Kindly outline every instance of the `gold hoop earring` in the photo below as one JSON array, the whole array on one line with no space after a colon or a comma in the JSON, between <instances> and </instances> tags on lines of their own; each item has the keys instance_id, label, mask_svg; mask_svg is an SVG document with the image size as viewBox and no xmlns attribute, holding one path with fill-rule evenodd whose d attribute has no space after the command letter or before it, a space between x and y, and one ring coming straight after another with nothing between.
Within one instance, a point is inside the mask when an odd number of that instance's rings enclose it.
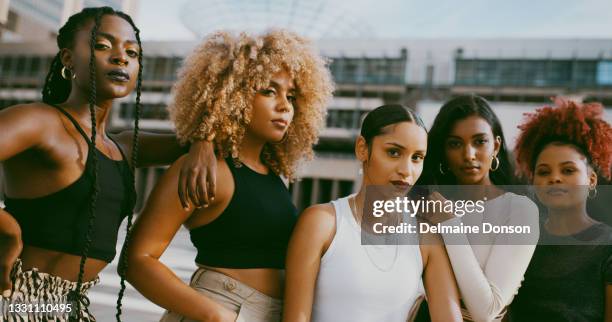
<instances>
[{"instance_id":1,"label":"gold hoop earring","mask_svg":"<svg viewBox=\"0 0 612 322\"><path fill-rule=\"evenodd\" d=\"M493 156L493 158L490 170L493 172L494 172L499 169L500 163L500 162L497 156ZM495 166L493 166L493 161L495 161Z\"/></svg>"},{"instance_id":2,"label":"gold hoop earring","mask_svg":"<svg viewBox=\"0 0 612 322\"><path fill-rule=\"evenodd\" d=\"M591 190L590 188L587 196L589 199L593 199L597 197L598 192L596 187L593 187ZM595 192L592 194L591 196L591 192Z\"/></svg>"},{"instance_id":3,"label":"gold hoop earring","mask_svg":"<svg viewBox=\"0 0 612 322\"><path fill-rule=\"evenodd\" d=\"M65 66L63 66L60 73L62 77L63 78L67 80L75 79L76 78L76 74L74 73L69 69ZM66 72L69 71L70 76L66 76Z\"/></svg>"},{"instance_id":4,"label":"gold hoop earring","mask_svg":"<svg viewBox=\"0 0 612 322\"><path fill-rule=\"evenodd\" d=\"M439 163L439 172L443 175L447 174L446 173L443 169L443 167L442 163Z\"/></svg>"}]
</instances>

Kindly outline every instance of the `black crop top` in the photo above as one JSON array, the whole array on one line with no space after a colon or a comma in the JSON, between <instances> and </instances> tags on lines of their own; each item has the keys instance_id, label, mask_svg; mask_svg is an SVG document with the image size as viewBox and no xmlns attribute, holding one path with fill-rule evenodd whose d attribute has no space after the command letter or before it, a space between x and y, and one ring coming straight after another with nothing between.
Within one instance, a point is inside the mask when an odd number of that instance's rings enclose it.
<instances>
[{"instance_id":1,"label":"black crop top","mask_svg":"<svg viewBox=\"0 0 612 322\"><path fill-rule=\"evenodd\" d=\"M229 268L271 268L284 269L285 261L288 242L296 221L297 210L292 203L290 194L282 180L271 171L266 175L259 174L246 166L235 167L233 159L229 158L226 161L233 177L235 187L233 195L227 207L220 216L210 223L190 230L191 240L197 250L196 262L207 266Z\"/></svg>"},{"instance_id":2,"label":"black crop top","mask_svg":"<svg viewBox=\"0 0 612 322\"><path fill-rule=\"evenodd\" d=\"M83 174L74 182L61 190L45 196L36 198L12 198L5 196L6 211L16 218L22 231L23 244L81 256L85 243L90 214L89 208L91 201L93 167L92 158L92 150L96 153L98 164L98 172L97 176L98 192L95 211L96 216L91 236L91 243L88 257L111 262L116 254L116 245L119 227L123 219L133 209L136 193L131 180L132 173L123 153L119 147L124 160L112 160L92 146L90 139L71 115L58 106L53 106L67 116L88 143L89 150Z\"/></svg>"}]
</instances>

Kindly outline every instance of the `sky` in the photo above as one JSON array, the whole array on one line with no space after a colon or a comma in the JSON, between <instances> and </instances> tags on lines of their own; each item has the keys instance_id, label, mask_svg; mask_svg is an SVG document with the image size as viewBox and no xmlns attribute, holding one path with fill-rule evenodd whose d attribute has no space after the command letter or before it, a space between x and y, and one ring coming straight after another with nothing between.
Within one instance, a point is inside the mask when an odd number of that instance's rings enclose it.
<instances>
[{"instance_id":1,"label":"sky","mask_svg":"<svg viewBox=\"0 0 612 322\"><path fill-rule=\"evenodd\" d=\"M612 38L612 0L412 0L326 0L338 6L345 8L355 21L368 25L372 35L377 38ZM265 0L141 0L137 20L144 40L192 40L199 39L182 22L185 18L183 10L194 2L207 3L219 3L223 1L234 3ZM274 6L290 6L293 0L267 0ZM209 14L215 13L202 14L203 19Z\"/></svg>"}]
</instances>

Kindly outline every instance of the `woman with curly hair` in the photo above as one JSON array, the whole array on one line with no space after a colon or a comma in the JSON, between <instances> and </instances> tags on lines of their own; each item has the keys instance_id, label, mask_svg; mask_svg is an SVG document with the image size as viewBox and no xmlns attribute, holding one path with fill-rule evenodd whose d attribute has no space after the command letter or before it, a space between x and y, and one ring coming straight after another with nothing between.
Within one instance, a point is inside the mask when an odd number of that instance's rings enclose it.
<instances>
[{"instance_id":1,"label":"woman with curly hair","mask_svg":"<svg viewBox=\"0 0 612 322\"><path fill-rule=\"evenodd\" d=\"M612 321L612 228L593 219L587 211L587 201L597 197L597 182L598 174L610 180L612 169L612 126L602 119L603 107L598 103L581 104L570 100L556 99L555 106L544 107L529 115L520 127L521 131L516 144L516 157L523 174L529 177L535 188L536 196L546 209L540 241L525 276L523 284L511 307L511 320L523 322L536 321Z\"/></svg>"},{"instance_id":2,"label":"woman with curly hair","mask_svg":"<svg viewBox=\"0 0 612 322\"><path fill-rule=\"evenodd\" d=\"M463 225L483 227L483 223L508 226L530 226L531 233L519 236L515 234L464 234L442 233L446 248L462 298L464 321L501 321L508 306L519 288L537 243L538 229L538 210L536 204L527 197L512 192L514 177L500 121L486 100L478 95L460 95L446 102L438 113L430 130L428 141L429 150L424 165L424 176L419 180L418 185L440 185L441 191L447 191L446 196L434 191L429 197L433 200L443 201L447 198L455 200L484 200L484 212L471 212L459 217L452 213L440 213L426 217L431 223L457 227ZM418 320L427 320L421 313Z\"/></svg>"},{"instance_id":3,"label":"woman with curly hair","mask_svg":"<svg viewBox=\"0 0 612 322\"><path fill-rule=\"evenodd\" d=\"M200 209L184 209L174 193L183 159L179 159L160 179L135 227L128 253L128 279L142 294L167 310L161 321L279 321L282 307L283 271L287 246L296 218L296 209L281 178L294 179L298 161L312 156L312 147L322 126L325 108L333 89L330 75L325 62L307 40L287 31L271 31L261 36L237 35L221 32L209 36L187 59L174 89L174 101L169 110L180 138L185 141L200 138L212 139L219 154L217 176L218 185L215 198L208 207ZM188 286L158 260L182 224L190 230L191 239L198 252L195 260L198 267Z\"/></svg>"},{"instance_id":4,"label":"woman with curly hair","mask_svg":"<svg viewBox=\"0 0 612 322\"><path fill-rule=\"evenodd\" d=\"M86 8L70 17L60 29L57 38L58 52L53 59L42 90L42 101L5 108L0 113L0 160L4 169L6 190L5 209L0 209L0 290L2 294L0 321L96 321L88 308L87 290L99 282L98 274L115 258L118 231L122 221L128 216L128 237L136 198L133 173L136 168L170 163L186 152L178 143L176 136L140 132L138 127L142 74L142 51L139 31L128 14L107 7ZM126 96L136 90L135 130L113 135L106 132L108 118L115 100ZM59 314L40 312L11 312L9 305L41 305L47 303L65 304ZM121 258L119 267L124 269L125 261ZM125 284L122 278L121 295Z\"/></svg>"}]
</instances>

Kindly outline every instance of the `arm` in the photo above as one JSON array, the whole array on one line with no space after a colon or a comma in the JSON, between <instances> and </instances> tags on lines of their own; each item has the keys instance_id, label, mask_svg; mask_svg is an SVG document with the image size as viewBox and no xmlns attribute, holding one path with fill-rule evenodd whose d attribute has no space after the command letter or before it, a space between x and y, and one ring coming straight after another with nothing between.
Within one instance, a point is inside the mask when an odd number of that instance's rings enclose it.
<instances>
[{"instance_id":1,"label":"arm","mask_svg":"<svg viewBox=\"0 0 612 322\"><path fill-rule=\"evenodd\" d=\"M0 128L2 132L0 136L0 161L5 161L27 150L40 146L43 139L43 133L47 133L48 129L44 128L54 116L48 109L43 109L38 107L34 104L15 106L4 109L0 111ZM8 296L5 291L11 289L10 272L15 261L21 252L22 248L21 231L17 221L7 212L0 208L0 290L3 296Z\"/></svg>"},{"instance_id":2,"label":"arm","mask_svg":"<svg viewBox=\"0 0 612 322\"><path fill-rule=\"evenodd\" d=\"M605 284L605 304L604 313L605 313L604 317L604 321L607 322L612 322L612 286L611 284L607 284L606 286Z\"/></svg>"},{"instance_id":3,"label":"arm","mask_svg":"<svg viewBox=\"0 0 612 322\"><path fill-rule=\"evenodd\" d=\"M427 297L431 319L432 322L443 321L463 321L459 301L459 294L456 283L447 254L441 241L437 243L424 243L420 246L424 261L424 266L423 279ZM428 238L435 238L439 239L439 236L429 235Z\"/></svg>"},{"instance_id":4,"label":"arm","mask_svg":"<svg viewBox=\"0 0 612 322\"><path fill-rule=\"evenodd\" d=\"M335 214L332 205L317 205L307 209L300 215L289 244L286 262L286 281L283 314L283 321L290 322L305 322L310 321L315 287L321 259L333 239L335 232Z\"/></svg>"},{"instance_id":5,"label":"arm","mask_svg":"<svg viewBox=\"0 0 612 322\"><path fill-rule=\"evenodd\" d=\"M512 238L518 237L510 235L499 235L494 242L485 266L481 267L466 236L458 234L449 235L443 234L446 244L446 249L464 302L474 321L489 321L499 314L511 301L514 295L518 290L535 248L539 234L538 217L538 210L535 204L524 196L513 200L511 205L512 210L506 225L528 225L537 231L532 231L533 242L520 245L512 245ZM460 220L456 218L443 223L447 225L458 224Z\"/></svg>"},{"instance_id":6,"label":"arm","mask_svg":"<svg viewBox=\"0 0 612 322\"><path fill-rule=\"evenodd\" d=\"M21 252L22 248L21 230L16 220L8 213L1 208L0 209L0 254L3 254L0 257L0 292L2 292L2 296L7 297L10 295L10 291L12 287L12 283L10 279L10 273L14 263Z\"/></svg>"},{"instance_id":7,"label":"arm","mask_svg":"<svg viewBox=\"0 0 612 322\"><path fill-rule=\"evenodd\" d=\"M212 142L202 140L196 141L189 145L180 146L175 134L165 134L145 132L139 132L138 163L138 168L165 165L172 163L181 156L188 153L186 158L181 167L178 183L178 194L183 208L187 208L190 203L198 207L207 206L214 197L216 188L216 170L217 162ZM133 131L123 131L116 136L117 141L123 146L131 163L132 135Z\"/></svg>"},{"instance_id":8,"label":"arm","mask_svg":"<svg viewBox=\"0 0 612 322\"><path fill-rule=\"evenodd\" d=\"M153 190L143 211L134 226L133 232L127 254L128 258L127 280L146 297L161 306L192 319L200 321L234 321L235 313L227 309L193 289L174 274L168 267L161 263L159 259L180 227L190 216L194 208L184 209L181 205L175 190L178 183L178 173L184 159L179 159L161 178ZM220 198L218 203L227 198Z\"/></svg>"},{"instance_id":9,"label":"arm","mask_svg":"<svg viewBox=\"0 0 612 322\"><path fill-rule=\"evenodd\" d=\"M0 136L0 162L7 160L29 149L41 146L46 135L48 136L50 129L44 127L50 123L50 120L60 120L52 112L47 109L38 107L34 104L28 104L9 107L0 111L0 128L2 132Z\"/></svg>"}]
</instances>

